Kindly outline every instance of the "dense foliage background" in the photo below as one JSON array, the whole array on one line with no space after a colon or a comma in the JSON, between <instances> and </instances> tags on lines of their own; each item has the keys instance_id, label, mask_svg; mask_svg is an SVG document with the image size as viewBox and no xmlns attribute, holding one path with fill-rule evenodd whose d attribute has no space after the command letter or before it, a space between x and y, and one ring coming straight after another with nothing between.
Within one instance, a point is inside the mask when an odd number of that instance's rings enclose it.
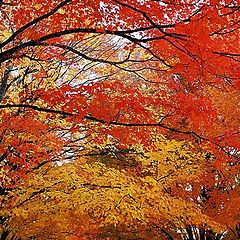
<instances>
[{"instance_id":1,"label":"dense foliage background","mask_svg":"<svg viewBox=\"0 0 240 240\"><path fill-rule=\"evenodd\" d=\"M239 135L240 131L239 26L239 1L231 0L124 0L53 0L6 0L0 2L0 177L0 227L1 239L130 239L205 240L240 239L239 153L240 145Z\"/></svg>"}]
</instances>

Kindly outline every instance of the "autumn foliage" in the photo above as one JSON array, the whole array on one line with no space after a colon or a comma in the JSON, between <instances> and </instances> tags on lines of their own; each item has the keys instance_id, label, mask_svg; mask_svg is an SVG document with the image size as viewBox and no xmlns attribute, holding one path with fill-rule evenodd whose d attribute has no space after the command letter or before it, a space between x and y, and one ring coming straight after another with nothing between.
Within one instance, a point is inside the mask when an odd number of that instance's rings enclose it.
<instances>
[{"instance_id":1,"label":"autumn foliage","mask_svg":"<svg viewBox=\"0 0 240 240\"><path fill-rule=\"evenodd\" d=\"M59 0L55 1L39 0L0 1L0 179L0 227L1 239L168 239L199 240L240 239L239 185L240 129L239 26L239 2L234 0L213 1L175 0L167 1L139 0Z\"/></svg>"}]
</instances>

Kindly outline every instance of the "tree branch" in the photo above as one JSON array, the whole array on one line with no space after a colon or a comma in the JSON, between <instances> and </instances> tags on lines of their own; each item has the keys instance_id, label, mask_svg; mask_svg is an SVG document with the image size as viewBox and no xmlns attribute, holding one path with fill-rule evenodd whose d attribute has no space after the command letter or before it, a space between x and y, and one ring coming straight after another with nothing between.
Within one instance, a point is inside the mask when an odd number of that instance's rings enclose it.
<instances>
[{"instance_id":1,"label":"tree branch","mask_svg":"<svg viewBox=\"0 0 240 240\"><path fill-rule=\"evenodd\" d=\"M6 40L0 44L0 48L2 48L12 41L17 36L25 31L25 30L41 21L49 17L55 13L61 8L65 5L72 1L73 0L65 0L62 2L53 9L47 13L29 22L25 25L20 28L14 33Z\"/></svg>"},{"instance_id":2,"label":"tree branch","mask_svg":"<svg viewBox=\"0 0 240 240\"><path fill-rule=\"evenodd\" d=\"M185 131L165 125L160 122L158 123L127 123L123 122L111 121L109 122L102 119L99 119L95 117L89 115L85 115L84 119L89 120L103 124L116 126L131 127L157 127L161 128L177 133L184 135L189 135L193 137L196 140L211 142L211 140L200 135L193 131ZM43 108L34 105L22 104L7 104L5 105L0 105L0 109L11 108L19 107L28 108L38 111L42 112L58 114L65 116L76 116L79 114L75 113L66 112L64 111L51 109ZM239 159L238 157L225 150L224 147L220 146L218 143L212 142L215 145L220 149L226 154L235 158Z\"/></svg>"},{"instance_id":3,"label":"tree branch","mask_svg":"<svg viewBox=\"0 0 240 240\"><path fill-rule=\"evenodd\" d=\"M12 66L6 66L6 67L3 78L0 85L0 103L4 97L5 94L7 89L7 83L10 73L12 69Z\"/></svg>"},{"instance_id":4,"label":"tree branch","mask_svg":"<svg viewBox=\"0 0 240 240\"><path fill-rule=\"evenodd\" d=\"M58 110L42 108L34 105L20 104L6 104L4 105L0 105L0 109L11 108L21 108L21 107L25 108L29 108L37 111L49 113L53 113L63 115L72 116L76 114L71 113Z\"/></svg>"}]
</instances>

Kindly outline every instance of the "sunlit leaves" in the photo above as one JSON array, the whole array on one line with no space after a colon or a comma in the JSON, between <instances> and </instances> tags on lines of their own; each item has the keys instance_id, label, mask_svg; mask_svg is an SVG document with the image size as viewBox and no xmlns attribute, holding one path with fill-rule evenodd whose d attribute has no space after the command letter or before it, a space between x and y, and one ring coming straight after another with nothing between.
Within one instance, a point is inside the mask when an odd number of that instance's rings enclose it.
<instances>
[{"instance_id":1,"label":"sunlit leaves","mask_svg":"<svg viewBox=\"0 0 240 240\"><path fill-rule=\"evenodd\" d=\"M142 172L138 178L125 170L108 167L100 162L95 157L95 163L79 165L79 163L71 164L66 164L54 167L50 165L44 170L34 174L27 182L27 187L21 187L13 192L15 196L11 201L12 216L8 223L8 227L11 227L12 231L19 236L25 235L23 223L28 229L27 234L37 235L41 231L40 240L49 230L49 234L59 232L58 236L64 236L73 233L80 236L86 234L87 229L84 222L88 221L90 229L94 230L97 227L115 226L115 227L123 225L130 227L134 224L139 227L143 226L156 225L165 227L166 223L176 227L183 227L187 224L192 224L199 225L206 224L215 230L219 229L219 225L201 212L196 204L174 196L164 190L172 186L172 179L177 179L186 180L186 178L181 179L180 174L185 174L180 170L172 176L170 175L166 177L165 184L162 184L162 180L156 179L155 175L149 172L148 176ZM171 155L173 149L184 147L182 144L165 143L166 148L158 157L164 159L165 150ZM177 169L179 162L183 161L179 155L172 164ZM187 147L185 152L181 153L190 158L192 157ZM49 225L54 223L54 228L50 230L46 225L48 221ZM172 167L163 162L162 165L171 170ZM144 168L151 170L152 166L146 164ZM161 171L165 172L163 166ZM89 161L86 157L84 161ZM156 157L152 153L152 157Z\"/></svg>"},{"instance_id":2,"label":"sunlit leaves","mask_svg":"<svg viewBox=\"0 0 240 240\"><path fill-rule=\"evenodd\" d=\"M48 233L55 234L70 229L74 230L66 238L93 238L102 229L122 230L136 225L139 230L158 225L162 227L169 226L176 231L189 225L201 226L206 225L217 231L222 231L230 222L237 223L237 212L234 206L239 203L239 85L239 53L237 47L239 36L239 7L236 1L196 1L180 0L166 1L106 0L98 1L76 0L54 1L39 0L10 2L6 0L0 4L0 47L1 75L0 166L1 190L6 216L10 208L13 212L6 227L22 236L27 225L29 236L33 233L45 240ZM29 179L25 177L37 168L41 170ZM42 167L49 163L50 169L42 168L47 172L41 172ZM97 156L87 159L82 156ZM84 223L89 222L90 228ZM54 224L55 229L49 229Z\"/></svg>"}]
</instances>

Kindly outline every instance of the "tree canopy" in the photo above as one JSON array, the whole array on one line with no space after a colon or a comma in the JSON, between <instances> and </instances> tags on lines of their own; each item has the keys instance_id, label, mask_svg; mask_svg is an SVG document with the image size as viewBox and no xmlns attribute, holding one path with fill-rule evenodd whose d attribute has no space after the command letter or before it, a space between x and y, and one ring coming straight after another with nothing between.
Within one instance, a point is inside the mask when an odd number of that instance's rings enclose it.
<instances>
[{"instance_id":1,"label":"tree canopy","mask_svg":"<svg viewBox=\"0 0 240 240\"><path fill-rule=\"evenodd\" d=\"M54 1L40 0L0 1L0 167L1 239L187 239L239 239L239 202L240 112L239 45L239 2L234 0L191 0L58 0Z\"/></svg>"}]
</instances>

